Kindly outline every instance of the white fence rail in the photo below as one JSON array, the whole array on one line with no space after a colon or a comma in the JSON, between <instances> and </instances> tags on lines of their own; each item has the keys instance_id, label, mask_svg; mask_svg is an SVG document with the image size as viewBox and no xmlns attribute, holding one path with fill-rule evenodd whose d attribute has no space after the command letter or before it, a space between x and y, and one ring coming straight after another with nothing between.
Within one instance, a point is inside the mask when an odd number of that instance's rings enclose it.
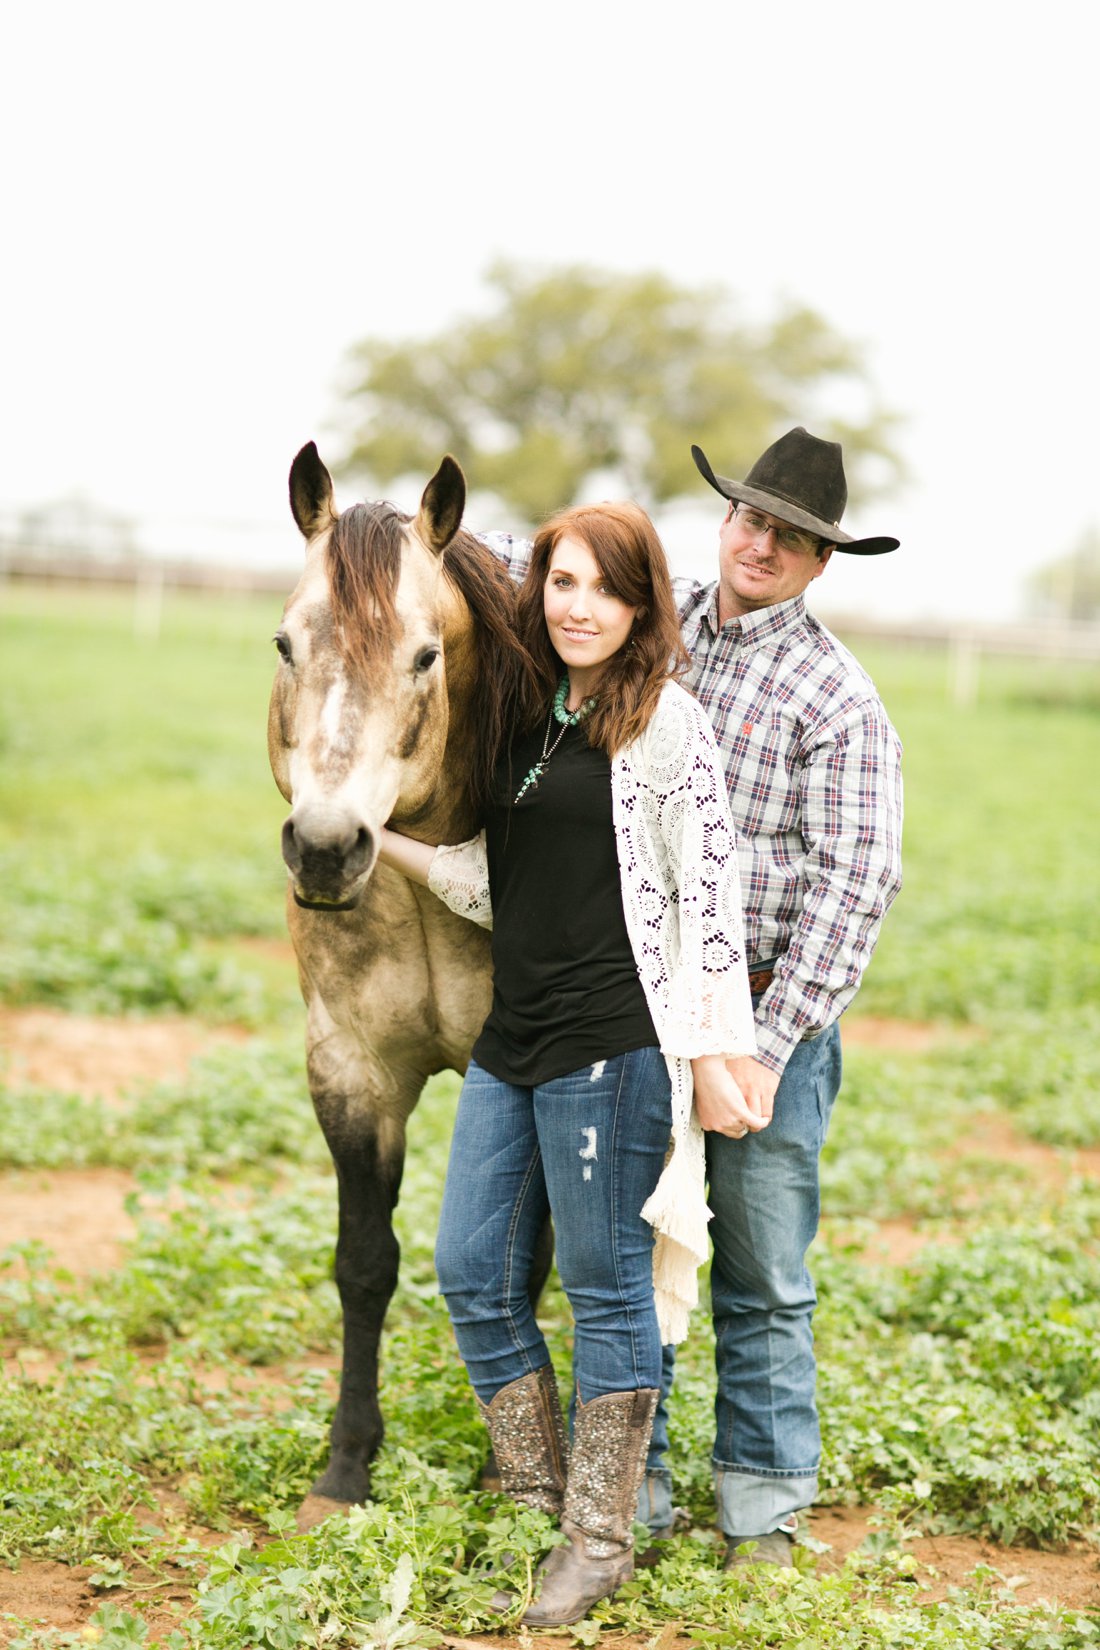
<instances>
[{"instance_id":1,"label":"white fence rail","mask_svg":"<svg viewBox=\"0 0 1100 1650\"><path fill-rule=\"evenodd\" d=\"M276 593L288 591L296 574L291 564L281 568L206 563L184 559L90 556L42 546L30 554L0 532L0 580L128 588L133 590L135 632L153 640L159 633L165 591L173 589L202 590L211 592ZM1100 665L1100 623L1057 621L993 625L924 622L896 624L853 615L822 615L829 627L858 647L859 639L910 649L947 650L949 695L957 706L972 705L978 697L982 660L988 657L1015 657Z\"/></svg>"}]
</instances>

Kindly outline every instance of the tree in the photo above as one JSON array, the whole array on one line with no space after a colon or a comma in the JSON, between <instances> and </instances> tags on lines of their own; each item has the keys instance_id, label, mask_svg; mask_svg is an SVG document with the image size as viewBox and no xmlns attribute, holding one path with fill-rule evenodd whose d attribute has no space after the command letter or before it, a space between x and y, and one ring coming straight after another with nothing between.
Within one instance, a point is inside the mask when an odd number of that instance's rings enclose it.
<instances>
[{"instance_id":1,"label":"tree","mask_svg":"<svg viewBox=\"0 0 1100 1650\"><path fill-rule=\"evenodd\" d=\"M896 482L902 468L888 441L893 417L878 407L849 422L815 412L831 400L851 404L853 387L868 399L862 353L809 308L787 305L767 324L755 326L731 319L729 295L716 287L682 288L657 272L623 275L577 266L538 272L504 261L493 265L485 278L496 303L488 315L454 325L436 336L397 343L367 338L350 352L351 437L343 471L365 469L383 486L405 472L432 472L445 450L459 457L473 486L490 490L529 521L575 500L594 471L615 471L629 494L645 504L692 492L701 484L688 450L697 441L722 473L742 475L769 442L796 422L842 441L853 498ZM881 485L873 489L870 474L877 466Z\"/></svg>"},{"instance_id":2,"label":"tree","mask_svg":"<svg viewBox=\"0 0 1100 1650\"><path fill-rule=\"evenodd\" d=\"M1038 616L1081 621L1095 621L1100 619L1100 530L1093 524L1083 534L1074 550L1039 569L1028 579L1027 588Z\"/></svg>"}]
</instances>

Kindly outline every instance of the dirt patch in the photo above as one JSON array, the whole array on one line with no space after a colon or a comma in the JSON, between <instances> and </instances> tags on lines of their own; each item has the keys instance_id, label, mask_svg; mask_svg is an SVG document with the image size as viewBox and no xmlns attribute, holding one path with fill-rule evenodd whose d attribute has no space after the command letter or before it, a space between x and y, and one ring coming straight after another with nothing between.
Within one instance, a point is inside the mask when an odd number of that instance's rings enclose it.
<instances>
[{"instance_id":1,"label":"dirt patch","mask_svg":"<svg viewBox=\"0 0 1100 1650\"><path fill-rule=\"evenodd\" d=\"M45 1008L13 1009L0 1009L0 1077L8 1085L34 1085L113 1101L133 1085L183 1077L193 1057L221 1044L244 1042L249 1034L239 1028L211 1028L189 1019L130 1020L74 1015Z\"/></svg>"},{"instance_id":2,"label":"dirt patch","mask_svg":"<svg viewBox=\"0 0 1100 1650\"><path fill-rule=\"evenodd\" d=\"M1100 1177L1100 1148L1057 1148L1021 1137L1005 1117L994 1112L973 1118L966 1134L955 1143L949 1154L952 1158L981 1157L1018 1167L1053 1191L1063 1189L1068 1179L1078 1176L1089 1178Z\"/></svg>"},{"instance_id":3,"label":"dirt patch","mask_svg":"<svg viewBox=\"0 0 1100 1650\"><path fill-rule=\"evenodd\" d=\"M277 938L265 936L240 936L234 940L234 947L247 954L286 965L292 969L297 967L296 956L292 942L287 938Z\"/></svg>"},{"instance_id":4,"label":"dirt patch","mask_svg":"<svg viewBox=\"0 0 1100 1650\"><path fill-rule=\"evenodd\" d=\"M133 1178L124 1171L104 1168L84 1170L26 1171L5 1174L0 1181L0 1251L15 1243L38 1241L47 1247L60 1265L79 1276L113 1269L120 1264L122 1244L134 1235L134 1225L124 1206L135 1185Z\"/></svg>"},{"instance_id":5,"label":"dirt patch","mask_svg":"<svg viewBox=\"0 0 1100 1650\"><path fill-rule=\"evenodd\" d=\"M974 1591L973 1571L980 1565L992 1567L1010 1585L1013 1597L1020 1605L1035 1605L1043 1601L1066 1608L1092 1610L1100 1609L1100 1552L1080 1541L1059 1552L999 1545L963 1535L917 1536L905 1543L905 1550L916 1559L919 1567L915 1580L915 1602L942 1602L954 1586ZM876 1527L875 1509L852 1507L822 1507L811 1512L810 1531L815 1539L828 1544L829 1551L818 1558L822 1571L838 1570L850 1554L858 1549Z\"/></svg>"},{"instance_id":6,"label":"dirt patch","mask_svg":"<svg viewBox=\"0 0 1100 1650\"><path fill-rule=\"evenodd\" d=\"M848 1014L841 1020L842 1042L847 1045L908 1053L920 1053L955 1045L964 1045L986 1040L988 1034L982 1028L935 1022L920 1022L893 1018Z\"/></svg>"},{"instance_id":7,"label":"dirt patch","mask_svg":"<svg viewBox=\"0 0 1100 1650\"><path fill-rule=\"evenodd\" d=\"M859 1253L859 1259L871 1264L906 1267L928 1243L934 1241L942 1243L948 1241L943 1232L919 1226L915 1218L900 1218L876 1221L873 1232L866 1239ZM840 1237L845 1231L844 1222L822 1223L833 1236Z\"/></svg>"},{"instance_id":8,"label":"dirt patch","mask_svg":"<svg viewBox=\"0 0 1100 1650\"><path fill-rule=\"evenodd\" d=\"M21 1621L79 1634L105 1601L140 1614L149 1626L149 1643L162 1643L183 1616L195 1611L194 1575L170 1564L154 1573L137 1563L125 1566L135 1588L97 1587L92 1579L99 1573L95 1565L71 1565L51 1561L23 1559L13 1572L0 1566L0 1646L9 1643L15 1632L8 1633L2 1619L8 1613ZM199 1547L214 1548L230 1538L231 1531L215 1531L194 1522L183 1498L170 1486L152 1486L157 1511L148 1513L147 1523L171 1528L173 1538L193 1540ZM258 1525L252 1535L262 1537Z\"/></svg>"},{"instance_id":9,"label":"dirt patch","mask_svg":"<svg viewBox=\"0 0 1100 1650\"><path fill-rule=\"evenodd\" d=\"M15 1572L0 1567L0 1618L9 1613L20 1619L69 1631L78 1631L97 1607L94 1593L87 1580L93 1570L84 1566L72 1567L49 1561L23 1561ZM0 1643L8 1643L13 1635L6 1632L0 1620Z\"/></svg>"}]
</instances>

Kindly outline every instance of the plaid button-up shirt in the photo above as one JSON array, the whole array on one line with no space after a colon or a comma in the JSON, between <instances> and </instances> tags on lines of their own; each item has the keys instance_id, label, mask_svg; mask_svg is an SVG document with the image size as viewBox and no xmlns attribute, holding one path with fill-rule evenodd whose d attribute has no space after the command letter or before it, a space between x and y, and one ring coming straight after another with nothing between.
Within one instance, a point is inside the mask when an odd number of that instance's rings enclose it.
<instances>
[{"instance_id":1,"label":"plaid button-up shirt","mask_svg":"<svg viewBox=\"0 0 1100 1650\"><path fill-rule=\"evenodd\" d=\"M749 968L774 963L774 980L756 1007L756 1033L760 1060L780 1074L798 1042L820 1033L842 1013L856 993L886 911L901 885L900 848L902 818L901 746L873 683L849 651L807 611L803 596L718 626L718 586L674 579L683 637L694 666L686 682L709 714L725 765L731 810L738 832ZM526 569L530 545L503 533L485 537L518 579Z\"/></svg>"},{"instance_id":2,"label":"plaid button-up shirt","mask_svg":"<svg viewBox=\"0 0 1100 1650\"><path fill-rule=\"evenodd\" d=\"M718 585L675 579L683 639L694 664L686 683L710 716L726 769L731 811L740 836L740 865L750 968L775 960L773 982L756 1008L756 1030L760 1060L779 1073L798 1042L827 1028L851 1002L872 953L883 917L901 884L901 745L871 679L845 647L807 611L803 596L718 625Z\"/></svg>"}]
</instances>

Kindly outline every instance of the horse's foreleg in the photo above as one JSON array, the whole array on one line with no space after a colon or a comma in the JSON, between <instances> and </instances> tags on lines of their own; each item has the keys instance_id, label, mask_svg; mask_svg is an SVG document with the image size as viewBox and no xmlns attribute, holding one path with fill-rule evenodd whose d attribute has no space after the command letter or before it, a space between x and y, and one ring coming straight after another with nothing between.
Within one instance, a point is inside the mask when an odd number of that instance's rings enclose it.
<instances>
[{"instance_id":1,"label":"horse's foreleg","mask_svg":"<svg viewBox=\"0 0 1100 1650\"><path fill-rule=\"evenodd\" d=\"M378 1113L370 1113L359 1096L354 1108L314 1099L333 1157L338 1182L339 1220L335 1272L343 1313L343 1358L339 1401L332 1424L330 1459L299 1513L299 1526L306 1529L340 1507L363 1502L370 1495L372 1462L382 1442L383 1425L378 1395L378 1352L384 1317L397 1283L399 1250L392 1223L404 1162L404 1129Z\"/></svg>"}]
</instances>

